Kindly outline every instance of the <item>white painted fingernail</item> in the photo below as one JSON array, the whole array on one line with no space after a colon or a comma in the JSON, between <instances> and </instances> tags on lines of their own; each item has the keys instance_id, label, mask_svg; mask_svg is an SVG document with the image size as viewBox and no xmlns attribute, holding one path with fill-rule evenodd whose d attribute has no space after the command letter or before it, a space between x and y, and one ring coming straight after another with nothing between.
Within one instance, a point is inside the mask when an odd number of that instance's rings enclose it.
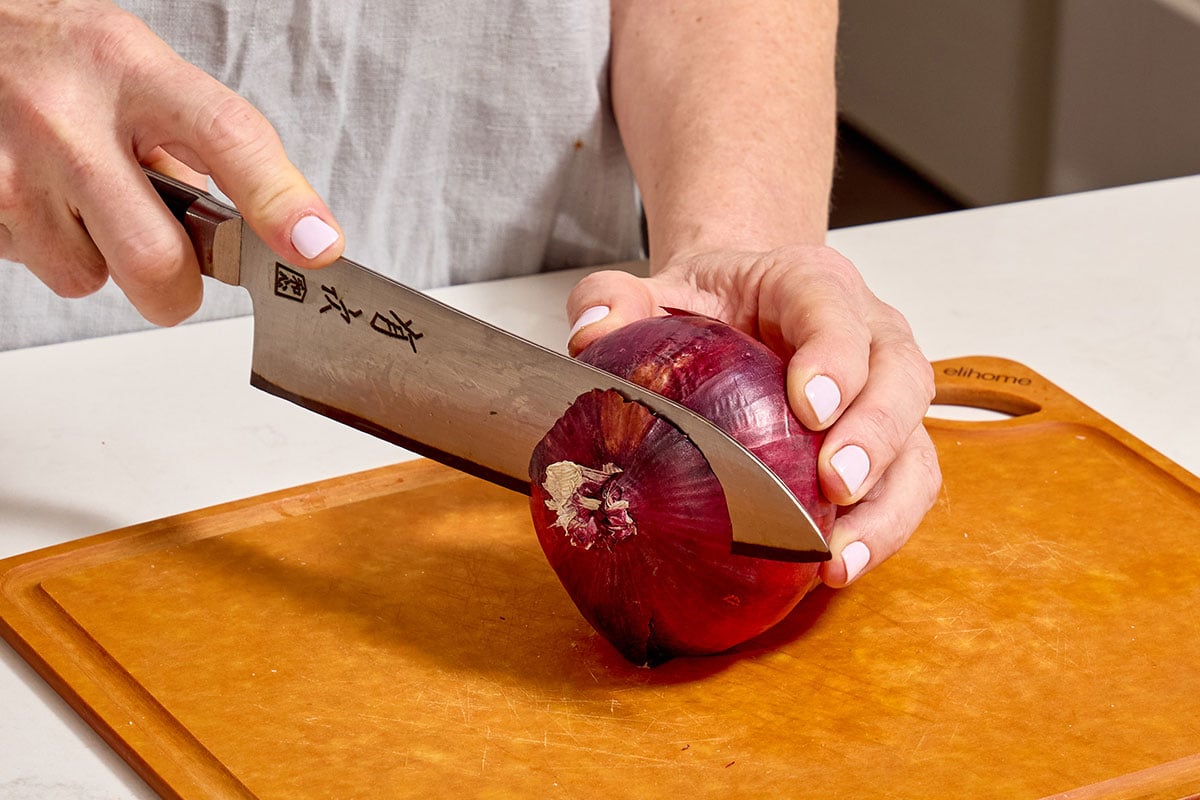
<instances>
[{"instance_id":1,"label":"white painted fingernail","mask_svg":"<svg viewBox=\"0 0 1200 800\"><path fill-rule=\"evenodd\" d=\"M336 242L339 235L336 230L318 217L312 215L301 218L294 226L291 235L292 244L300 254L309 259L316 257L326 250Z\"/></svg>"},{"instance_id":2,"label":"white painted fingernail","mask_svg":"<svg viewBox=\"0 0 1200 800\"><path fill-rule=\"evenodd\" d=\"M841 401L840 391L835 381L824 375L816 375L804 386L804 393L819 423L824 423L837 409Z\"/></svg>"},{"instance_id":3,"label":"white painted fingernail","mask_svg":"<svg viewBox=\"0 0 1200 800\"><path fill-rule=\"evenodd\" d=\"M582 312L571 329L568 338L568 340L574 336L582 328L599 321L606 317L610 312L610 308L607 306L600 305L589 308Z\"/></svg>"},{"instance_id":4,"label":"white painted fingernail","mask_svg":"<svg viewBox=\"0 0 1200 800\"><path fill-rule=\"evenodd\" d=\"M845 546L841 554L846 573L846 583L848 584L860 575L870 560L870 550L862 541L855 541Z\"/></svg>"},{"instance_id":5,"label":"white painted fingernail","mask_svg":"<svg viewBox=\"0 0 1200 800\"><path fill-rule=\"evenodd\" d=\"M831 463L834 469L840 477L848 492L852 495L856 493L862 485L870 470L870 460L865 450L857 445L849 445L844 447L832 456Z\"/></svg>"}]
</instances>

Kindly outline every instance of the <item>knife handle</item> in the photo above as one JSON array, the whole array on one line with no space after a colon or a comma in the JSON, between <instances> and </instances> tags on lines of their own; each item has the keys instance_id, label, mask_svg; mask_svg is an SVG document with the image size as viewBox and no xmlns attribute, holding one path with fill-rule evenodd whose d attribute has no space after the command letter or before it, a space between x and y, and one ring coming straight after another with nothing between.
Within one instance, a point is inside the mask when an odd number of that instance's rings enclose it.
<instances>
[{"instance_id":1,"label":"knife handle","mask_svg":"<svg viewBox=\"0 0 1200 800\"><path fill-rule=\"evenodd\" d=\"M236 210L219 201L209 193L170 178L148 169L143 170L164 203L183 227L193 245L202 274L209 276L231 285L239 285L242 218Z\"/></svg>"}]
</instances>

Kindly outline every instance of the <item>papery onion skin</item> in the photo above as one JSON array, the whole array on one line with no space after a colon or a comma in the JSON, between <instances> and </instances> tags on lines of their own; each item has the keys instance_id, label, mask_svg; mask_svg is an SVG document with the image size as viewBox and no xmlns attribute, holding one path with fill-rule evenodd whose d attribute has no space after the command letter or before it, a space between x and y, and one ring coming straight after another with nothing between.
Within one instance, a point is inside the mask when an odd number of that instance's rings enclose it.
<instances>
[{"instance_id":1,"label":"papery onion skin","mask_svg":"<svg viewBox=\"0 0 1200 800\"><path fill-rule=\"evenodd\" d=\"M731 554L731 526L721 487L700 451L674 426L614 392L597 390L579 397L536 448L531 459L531 511L538 538L550 564L585 619L631 663L654 666L674 657L720 653L760 634L784 618L816 582L818 565L779 562ZM832 526L836 508L819 493L816 458L824 435L808 431L787 408L784 361L759 341L719 321L696 315L675 314L637 321L592 343L578 358L676 400L712 421L761 458L793 492L826 535Z\"/></svg>"}]
</instances>

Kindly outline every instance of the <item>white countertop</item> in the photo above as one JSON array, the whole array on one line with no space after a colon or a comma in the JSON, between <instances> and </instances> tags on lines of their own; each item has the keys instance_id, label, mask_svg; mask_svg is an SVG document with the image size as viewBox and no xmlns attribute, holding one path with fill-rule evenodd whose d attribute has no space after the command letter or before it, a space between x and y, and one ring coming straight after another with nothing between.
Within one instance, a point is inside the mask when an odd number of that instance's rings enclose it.
<instances>
[{"instance_id":1,"label":"white countertop","mask_svg":"<svg viewBox=\"0 0 1200 800\"><path fill-rule=\"evenodd\" d=\"M1200 198L1200 176L836 231L830 241L857 264L876 293L906 313L927 356L998 355L1022 361L1194 473L1200 473L1200 427L1194 414L1200 392L1200 237L1195 230ZM399 461L405 452L252 389L249 383L251 321L236 319L0 354L0 558L161 517ZM7 645L0 646L0 796L8 800L42 800L154 798L154 794ZM432 293L447 302L550 347L562 349L567 331L562 309L579 271L456 287Z\"/></svg>"}]
</instances>

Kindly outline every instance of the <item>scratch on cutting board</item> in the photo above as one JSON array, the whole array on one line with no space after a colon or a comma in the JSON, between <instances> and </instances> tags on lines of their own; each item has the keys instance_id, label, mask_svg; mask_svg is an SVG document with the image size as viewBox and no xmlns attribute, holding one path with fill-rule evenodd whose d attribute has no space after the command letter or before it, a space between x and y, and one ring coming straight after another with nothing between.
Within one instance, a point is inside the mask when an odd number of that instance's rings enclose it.
<instances>
[{"instance_id":1,"label":"scratch on cutting board","mask_svg":"<svg viewBox=\"0 0 1200 800\"><path fill-rule=\"evenodd\" d=\"M952 745L957 737L959 731L961 727L961 723L956 722L947 740L949 745Z\"/></svg>"},{"instance_id":2,"label":"scratch on cutting board","mask_svg":"<svg viewBox=\"0 0 1200 800\"><path fill-rule=\"evenodd\" d=\"M911 750L910 753L910 758L915 757L919 752L923 746L928 736L929 732L927 728L921 735L919 739Z\"/></svg>"},{"instance_id":3,"label":"scratch on cutting board","mask_svg":"<svg viewBox=\"0 0 1200 800\"><path fill-rule=\"evenodd\" d=\"M931 759L938 758L940 754L946 752L946 747L942 746L933 747L931 751L926 754L922 753L927 741L932 743L932 740L944 740L947 745L952 744L961 729L961 723L955 722L952 728L947 731L943 725L936 723L928 725L922 732L918 740L908 752L909 760L913 762L927 761Z\"/></svg>"},{"instance_id":4,"label":"scratch on cutting board","mask_svg":"<svg viewBox=\"0 0 1200 800\"><path fill-rule=\"evenodd\" d=\"M1038 571L1053 567L1068 566L1080 567L1085 565L1082 560L1070 556L1071 550L1060 542L1050 539L1027 539L1018 541L1011 540L987 553L988 558L998 562L1003 558L1002 570L1006 572L1018 565L1026 571Z\"/></svg>"},{"instance_id":5,"label":"scratch on cutting board","mask_svg":"<svg viewBox=\"0 0 1200 800\"><path fill-rule=\"evenodd\" d=\"M1034 623L1040 622L1048 623L1050 629L1046 631L1047 626L1043 624L1040 629L1032 623L1025 630L1032 634L1034 638L1042 643L1049 652L1042 657L1044 663L1076 669L1084 667L1082 661L1074 655L1078 651L1068 648L1064 648L1064 639L1061 627L1057 620L1051 618L1033 619Z\"/></svg>"},{"instance_id":6,"label":"scratch on cutting board","mask_svg":"<svg viewBox=\"0 0 1200 800\"><path fill-rule=\"evenodd\" d=\"M623 761L640 765L666 768L679 766L679 760L671 758L657 757L633 753L608 750L571 742L552 741L547 731L541 739L514 737L511 741L515 744L528 744L539 745L547 749L553 748L585 753L591 756L617 759Z\"/></svg>"},{"instance_id":7,"label":"scratch on cutting board","mask_svg":"<svg viewBox=\"0 0 1200 800\"><path fill-rule=\"evenodd\" d=\"M935 640L945 636L954 636L964 644L969 644L975 641L980 635L991 630L989 627L978 627L974 628L968 628L956 629L938 633L933 636Z\"/></svg>"}]
</instances>

